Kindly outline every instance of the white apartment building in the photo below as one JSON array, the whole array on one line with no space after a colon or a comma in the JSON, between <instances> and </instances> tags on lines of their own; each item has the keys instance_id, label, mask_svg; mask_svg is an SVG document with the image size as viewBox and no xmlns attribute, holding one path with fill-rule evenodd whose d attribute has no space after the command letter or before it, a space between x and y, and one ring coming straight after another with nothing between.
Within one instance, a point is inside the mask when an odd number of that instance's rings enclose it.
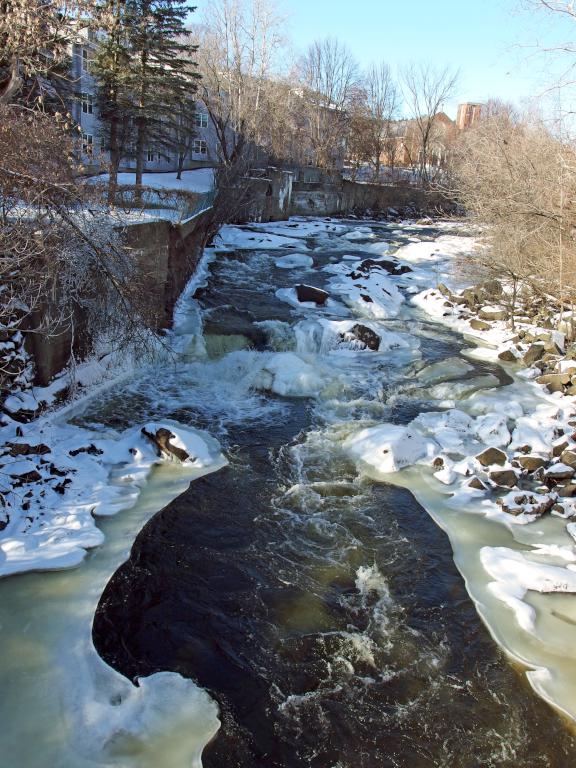
<instances>
[{"instance_id":1,"label":"white apartment building","mask_svg":"<svg viewBox=\"0 0 576 768\"><path fill-rule=\"evenodd\" d=\"M77 95L72 101L70 109L73 118L81 130L81 157L88 170L95 173L105 169L109 157L104 144L104 134L98 112L96 83L90 72L91 63L96 47L96 38L94 33L84 29L72 47L71 76L73 89ZM218 165L217 148L218 144L216 134L205 106L201 100L196 100L195 135L184 163L184 170ZM178 167L178 157L176 152L155 146L151 143L145 154L145 172L165 172L176 171ZM120 171L135 170L135 159L126 157L121 161Z\"/></svg>"}]
</instances>

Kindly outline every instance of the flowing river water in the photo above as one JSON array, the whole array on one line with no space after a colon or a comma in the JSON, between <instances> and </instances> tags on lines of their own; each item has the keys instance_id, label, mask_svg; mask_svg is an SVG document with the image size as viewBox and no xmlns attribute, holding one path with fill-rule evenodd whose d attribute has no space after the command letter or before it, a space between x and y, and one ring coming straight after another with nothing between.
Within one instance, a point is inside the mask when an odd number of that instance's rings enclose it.
<instances>
[{"instance_id":1,"label":"flowing river water","mask_svg":"<svg viewBox=\"0 0 576 768\"><path fill-rule=\"evenodd\" d=\"M180 355L96 396L72 415L75 423L93 431L122 429L150 421L172 420L204 431L217 440L229 463L202 477L171 465L157 468L135 506L101 524L107 539L77 570L13 577L0 582L0 723L0 765L9 768L200 765L217 767L420 768L475 768L481 766L563 768L576 764L576 741L565 721L533 693L521 668L511 663L484 627L456 566L450 541L408 489L369 478L342 453L342 441L361 424L379 422L409 423L418 413L439 409L433 383L447 384L454 398L511 382L499 366L468 357L464 340L405 303L397 317L377 323L403 340L402 346L376 353L351 345L332 355L313 320L320 310L295 308L274 294L299 282L326 286L332 274L322 269L351 253L361 259L363 242L389 244L391 251L408 242L450 234L449 225L422 228L363 222L359 238L343 239L358 227L352 222L333 225L318 221L316 235L310 221L291 231L314 266L275 267L276 260L296 249L261 237L266 228L245 229L242 247L222 248L211 265L205 287L183 301L179 315ZM270 393L262 385L262 360L278 352L295 352L313 367L321 384L310 383L309 373ZM466 557L466 538L486 534L480 523L463 521L458 558ZM355 317L352 309L337 303L321 313L338 320ZM425 489L418 477L409 473L403 483ZM418 378L414 373L434 364L433 375Z\"/></svg>"}]
</instances>

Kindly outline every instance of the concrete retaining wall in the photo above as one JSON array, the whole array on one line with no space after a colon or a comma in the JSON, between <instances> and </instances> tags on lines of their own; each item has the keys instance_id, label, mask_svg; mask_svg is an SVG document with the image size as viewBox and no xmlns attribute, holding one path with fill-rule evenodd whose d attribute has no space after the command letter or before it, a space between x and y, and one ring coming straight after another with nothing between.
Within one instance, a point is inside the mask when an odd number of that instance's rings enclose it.
<instances>
[{"instance_id":1,"label":"concrete retaining wall","mask_svg":"<svg viewBox=\"0 0 576 768\"><path fill-rule=\"evenodd\" d=\"M122 232L123 241L131 250L156 329L167 328L171 325L175 303L195 270L211 232L209 210L178 226L166 220L139 223L125 227ZM30 334L27 339L27 349L35 361L35 380L38 385L45 386L68 364L72 353L80 360L89 353L92 341L82 309L78 307L73 325L67 324L48 335L38 333ZM33 322L39 323L40 317L32 318ZM47 313L49 309L43 308L42 312Z\"/></svg>"},{"instance_id":2,"label":"concrete retaining wall","mask_svg":"<svg viewBox=\"0 0 576 768\"><path fill-rule=\"evenodd\" d=\"M391 207L401 211L409 206L421 213L446 210L450 205L440 194L403 186L383 186L345 181L318 169L303 169L306 173L267 168L249 180L248 204L238 219L238 223L253 221L273 221L287 219L290 215L321 216L350 213L355 210L384 211ZM171 325L175 303L195 269L212 231L212 210L207 210L179 225L163 220L135 224L125 227L122 234L126 245L131 248L153 317L153 323L158 330ZM26 344L35 361L37 384L45 385L68 364L72 351L80 360L89 352L91 345L90 333L82 310L78 308L73 331L68 325L49 336L30 334ZM306 181L294 181L295 176Z\"/></svg>"},{"instance_id":3,"label":"concrete retaining wall","mask_svg":"<svg viewBox=\"0 0 576 768\"><path fill-rule=\"evenodd\" d=\"M410 207L422 212L446 211L452 209L452 204L440 193L402 185L389 186L370 184L364 184L343 180L336 181L332 177L316 182L294 182L292 189L292 198L290 214L307 216L344 214L359 210L386 211L389 207L400 210Z\"/></svg>"}]
</instances>

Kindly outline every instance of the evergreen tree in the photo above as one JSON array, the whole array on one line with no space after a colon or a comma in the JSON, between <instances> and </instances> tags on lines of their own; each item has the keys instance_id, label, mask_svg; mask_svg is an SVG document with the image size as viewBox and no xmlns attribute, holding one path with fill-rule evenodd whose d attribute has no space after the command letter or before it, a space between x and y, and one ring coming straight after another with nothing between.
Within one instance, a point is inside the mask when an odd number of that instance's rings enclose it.
<instances>
[{"instance_id":1,"label":"evergreen tree","mask_svg":"<svg viewBox=\"0 0 576 768\"><path fill-rule=\"evenodd\" d=\"M134 155L136 163L136 188L141 188L145 152L150 147L161 153L174 149L178 143L179 116L183 107L195 91L197 74L190 58L197 48L189 42L190 33L184 26L187 15L195 9L180 0L127 0L130 22L128 38L130 47L131 59L130 88L132 92L135 135Z\"/></svg>"},{"instance_id":2,"label":"evergreen tree","mask_svg":"<svg viewBox=\"0 0 576 768\"><path fill-rule=\"evenodd\" d=\"M115 203L119 165L127 145L127 135L131 125L133 98L130 90L131 80L131 57L128 39L128 31L131 24L126 0L104 0L94 11L93 25L100 37L99 44L93 61L91 70L98 87L97 103L102 125L102 145L110 154L108 198L110 204Z\"/></svg>"}]
</instances>

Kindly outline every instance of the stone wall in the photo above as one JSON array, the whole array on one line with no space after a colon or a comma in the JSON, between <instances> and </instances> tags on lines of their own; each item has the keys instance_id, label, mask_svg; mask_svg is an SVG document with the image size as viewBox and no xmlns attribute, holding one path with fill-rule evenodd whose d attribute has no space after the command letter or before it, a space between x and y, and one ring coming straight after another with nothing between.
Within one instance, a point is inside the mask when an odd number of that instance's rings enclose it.
<instances>
[{"instance_id":1,"label":"stone wall","mask_svg":"<svg viewBox=\"0 0 576 768\"><path fill-rule=\"evenodd\" d=\"M122 230L123 241L131 249L153 316L156 329L167 328L171 325L175 303L195 270L211 232L210 210L180 225L162 220L132 224ZM91 345L90 330L87 326L82 310L78 307L72 330L71 324L67 324L48 335L38 333L30 334L27 339L27 350L35 360L35 383L44 387L68 364L72 351L79 360L89 353ZM33 318L33 322L39 322L41 318ZM46 307L42 309L46 313L50 310Z\"/></svg>"},{"instance_id":2,"label":"stone wall","mask_svg":"<svg viewBox=\"0 0 576 768\"><path fill-rule=\"evenodd\" d=\"M452 204L439 192L423 190L405 185L383 185L367 184L335 179L329 177L321 181L313 182L294 182L292 189L292 200L290 210L291 215L316 216L344 214L357 210L386 211L389 207L400 211L408 207L424 212L446 211L452 209Z\"/></svg>"},{"instance_id":3,"label":"stone wall","mask_svg":"<svg viewBox=\"0 0 576 768\"><path fill-rule=\"evenodd\" d=\"M450 205L442 195L406 186L384 186L346 181L317 169L301 169L297 172L267 167L248 180L250 203L237 222L284 220L291 215L322 216L348 213L360 210L384 211L393 207L401 212L408 206L422 213L446 210ZM175 303L195 269L212 231L212 210L207 210L177 225L165 220L133 224L124 228L123 237L126 244L131 249L149 301L155 315L154 324L158 330L171 325ZM91 339L82 310L78 309L74 324L74 335L70 327L64 326L52 335L29 334L26 347L35 360L36 384L45 385L68 364L72 350L79 360L90 351ZM295 182L295 178L308 180Z\"/></svg>"}]
</instances>

